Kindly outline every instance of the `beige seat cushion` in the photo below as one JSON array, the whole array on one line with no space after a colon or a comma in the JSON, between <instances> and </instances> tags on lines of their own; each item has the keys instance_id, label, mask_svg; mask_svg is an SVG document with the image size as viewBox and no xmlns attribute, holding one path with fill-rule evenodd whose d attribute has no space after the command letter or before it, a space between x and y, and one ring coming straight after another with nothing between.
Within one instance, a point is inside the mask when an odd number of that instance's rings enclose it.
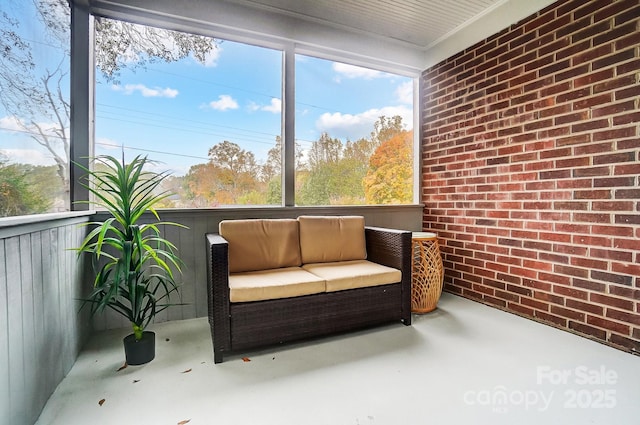
<instances>
[{"instance_id":1,"label":"beige seat cushion","mask_svg":"<svg viewBox=\"0 0 640 425\"><path fill-rule=\"evenodd\" d=\"M229 275L230 299L231 302L244 302L264 300L286 298L320 293L326 290L325 280L298 267L291 267L278 269L239 273ZM291 319L295 322L295 317Z\"/></svg>"},{"instance_id":2,"label":"beige seat cushion","mask_svg":"<svg viewBox=\"0 0 640 425\"><path fill-rule=\"evenodd\" d=\"M229 242L229 273L241 272L273 269L283 267L301 266L301 259L299 245L299 225L296 219L257 219L253 220L224 220L219 223L219 234Z\"/></svg>"},{"instance_id":3,"label":"beige seat cushion","mask_svg":"<svg viewBox=\"0 0 640 425\"><path fill-rule=\"evenodd\" d=\"M300 240L301 258L303 264L356 260L366 260L366 247L364 229L365 222L364 217L358 216L299 216L298 220L300 225Z\"/></svg>"},{"instance_id":4,"label":"beige seat cushion","mask_svg":"<svg viewBox=\"0 0 640 425\"><path fill-rule=\"evenodd\" d=\"M302 268L326 280L326 291L331 292L349 289L381 285L400 282L402 278L402 271L365 260L326 263L304 264Z\"/></svg>"}]
</instances>

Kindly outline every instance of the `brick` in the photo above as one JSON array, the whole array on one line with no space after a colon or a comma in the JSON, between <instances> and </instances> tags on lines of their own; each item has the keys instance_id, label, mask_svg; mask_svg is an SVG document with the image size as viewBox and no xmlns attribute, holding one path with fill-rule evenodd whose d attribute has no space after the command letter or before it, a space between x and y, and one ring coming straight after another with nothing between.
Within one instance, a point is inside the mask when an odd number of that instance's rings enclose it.
<instances>
[{"instance_id":1,"label":"brick","mask_svg":"<svg viewBox=\"0 0 640 425\"><path fill-rule=\"evenodd\" d=\"M544 67L539 69L538 72L541 77L551 74L556 73L561 70L568 68L570 64L570 60L566 58L566 60L554 62L553 64ZM589 68L584 68L585 71ZM571 77L566 77L569 78Z\"/></svg>"},{"instance_id":2,"label":"brick","mask_svg":"<svg viewBox=\"0 0 640 425\"><path fill-rule=\"evenodd\" d=\"M570 277L565 276L555 273L551 273L539 272L538 277L541 281L563 285L569 285L571 280ZM561 294L564 295L566 294Z\"/></svg>"},{"instance_id":3,"label":"brick","mask_svg":"<svg viewBox=\"0 0 640 425\"><path fill-rule=\"evenodd\" d=\"M627 99L625 98L634 97L640 95L640 85L637 85L626 89L622 89L615 92L615 99L618 100Z\"/></svg>"},{"instance_id":4,"label":"brick","mask_svg":"<svg viewBox=\"0 0 640 425\"><path fill-rule=\"evenodd\" d=\"M584 122L577 124L572 125L571 128L572 132L576 133L605 128L609 127L609 119L601 119L599 120L593 120Z\"/></svg>"},{"instance_id":5,"label":"brick","mask_svg":"<svg viewBox=\"0 0 640 425\"><path fill-rule=\"evenodd\" d=\"M626 11L626 12L620 14L616 16L614 22L615 26L619 26L629 21L637 20L640 15L640 5Z\"/></svg>"},{"instance_id":6,"label":"brick","mask_svg":"<svg viewBox=\"0 0 640 425\"><path fill-rule=\"evenodd\" d=\"M640 112L633 112L618 116L617 116L613 118L613 125L615 126L627 124L640 122Z\"/></svg>"},{"instance_id":7,"label":"brick","mask_svg":"<svg viewBox=\"0 0 640 425\"><path fill-rule=\"evenodd\" d=\"M587 323L591 325L613 331L614 332L620 333L628 335L630 333L630 329L629 325L623 324L609 320L599 317L589 315L587 318Z\"/></svg>"},{"instance_id":8,"label":"brick","mask_svg":"<svg viewBox=\"0 0 640 425\"><path fill-rule=\"evenodd\" d=\"M529 317L533 317L534 315L534 310L530 308L521 305L517 303L507 303L507 308L511 311L515 312L517 314Z\"/></svg>"},{"instance_id":9,"label":"brick","mask_svg":"<svg viewBox=\"0 0 640 425\"><path fill-rule=\"evenodd\" d=\"M536 317L547 322L553 323L557 325L562 327L566 327L567 323L567 319L565 318L539 311L535 311L535 317Z\"/></svg>"},{"instance_id":10,"label":"brick","mask_svg":"<svg viewBox=\"0 0 640 425\"><path fill-rule=\"evenodd\" d=\"M616 187L635 186L635 176L624 176L622 177L596 178L594 180L594 187Z\"/></svg>"},{"instance_id":11,"label":"brick","mask_svg":"<svg viewBox=\"0 0 640 425\"><path fill-rule=\"evenodd\" d=\"M551 313L561 317L579 321L585 321L585 313L561 307L555 305L551 305L550 310Z\"/></svg>"},{"instance_id":12,"label":"brick","mask_svg":"<svg viewBox=\"0 0 640 425\"><path fill-rule=\"evenodd\" d=\"M602 292L606 291L607 285L602 283L591 281L593 280L587 280L575 278L572 282L574 287L588 290Z\"/></svg>"},{"instance_id":13,"label":"brick","mask_svg":"<svg viewBox=\"0 0 640 425\"><path fill-rule=\"evenodd\" d=\"M578 7L573 13L574 19L577 19L591 14L596 11L601 9L606 6L610 4L610 0L599 0L595 1L591 1L584 3L584 5Z\"/></svg>"},{"instance_id":14,"label":"brick","mask_svg":"<svg viewBox=\"0 0 640 425\"><path fill-rule=\"evenodd\" d=\"M547 311L549 310L549 304L541 301L525 297L521 297L521 303L522 305L530 307L536 309L536 310Z\"/></svg>"},{"instance_id":15,"label":"brick","mask_svg":"<svg viewBox=\"0 0 640 425\"><path fill-rule=\"evenodd\" d=\"M565 275L573 276L581 278L587 278L589 273L587 269L569 266L563 265L554 265L554 272Z\"/></svg>"},{"instance_id":16,"label":"brick","mask_svg":"<svg viewBox=\"0 0 640 425\"><path fill-rule=\"evenodd\" d=\"M632 286L632 276L611 273L600 271L592 270L590 274L592 279L599 280L605 282L617 284L621 285Z\"/></svg>"},{"instance_id":17,"label":"brick","mask_svg":"<svg viewBox=\"0 0 640 425\"><path fill-rule=\"evenodd\" d=\"M489 295L484 295L483 300L487 303L503 308L507 305L506 301Z\"/></svg>"},{"instance_id":18,"label":"brick","mask_svg":"<svg viewBox=\"0 0 640 425\"><path fill-rule=\"evenodd\" d=\"M595 211L613 211L617 212L622 211L633 211L634 207L634 202L622 202L610 201L608 202L594 202L592 205L592 209Z\"/></svg>"},{"instance_id":19,"label":"brick","mask_svg":"<svg viewBox=\"0 0 640 425\"><path fill-rule=\"evenodd\" d=\"M589 236L577 234L572 235L572 242L579 245L595 246L604 247L612 247L612 239L608 237L593 236ZM586 231L582 233L587 233Z\"/></svg>"},{"instance_id":20,"label":"brick","mask_svg":"<svg viewBox=\"0 0 640 425\"><path fill-rule=\"evenodd\" d=\"M556 126L575 122L581 122L587 120L589 117L589 111L579 111L581 112L576 112L564 115L558 116L554 119L554 123ZM587 136L585 136L587 142L591 139ZM576 131L573 128L572 131Z\"/></svg>"},{"instance_id":21,"label":"brick","mask_svg":"<svg viewBox=\"0 0 640 425\"><path fill-rule=\"evenodd\" d=\"M568 327L573 330L582 334L594 337L603 341L607 340L606 339L607 332L601 329L596 328L579 322L569 321Z\"/></svg>"},{"instance_id":22,"label":"brick","mask_svg":"<svg viewBox=\"0 0 640 425\"><path fill-rule=\"evenodd\" d=\"M592 118L595 118L604 116L620 114L629 111L635 111L635 101L625 101L627 102L622 102L605 106L600 108L596 108L591 111Z\"/></svg>"},{"instance_id":23,"label":"brick","mask_svg":"<svg viewBox=\"0 0 640 425\"><path fill-rule=\"evenodd\" d=\"M546 292L539 291L535 291L534 296L536 299L563 306L565 304L565 300L564 297L563 297L553 294Z\"/></svg>"},{"instance_id":24,"label":"brick","mask_svg":"<svg viewBox=\"0 0 640 425\"><path fill-rule=\"evenodd\" d=\"M630 162L635 161L635 152L620 152L622 153L617 153L605 155L597 156L593 158L593 164L595 165L610 164L615 163Z\"/></svg>"},{"instance_id":25,"label":"brick","mask_svg":"<svg viewBox=\"0 0 640 425\"><path fill-rule=\"evenodd\" d=\"M638 334L634 332L634 339L628 338L627 337L615 334L611 334L609 341L613 344L622 347L631 352L636 353L640 352L640 338Z\"/></svg>"},{"instance_id":26,"label":"brick","mask_svg":"<svg viewBox=\"0 0 640 425\"><path fill-rule=\"evenodd\" d=\"M635 325L640 326L640 314L636 313L631 313L617 310L613 309L607 309L606 317L608 318Z\"/></svg>"},{"instance_id":27,"label":"brick","mask_svg":"<svg viewBox=\"0 0 640 425\"><path fill-rule=\"evenodd\" d=\"M636 276L640 277L640 264L620 263L612 262L612 271L618 273L625 275L633 281L633 277Z\"/></svg>"},{"instance_id":28,"label":"brick","mask_svg":"<svg viewBox=\"0 0 640 425\"><path fill-rule=\"evenodd\" d=\"M581 311L598 315L604 315L604 307L597 305L589 303L571 299L567 299L565 303L567 307L575 309Z\"/></svg>"},{"instance_id":29,"label":"brick","mask_svg":"<svg viewBox=\"0 0 640 425\"><path fill-rule=\"evenodd\" d=\"M580 135L573 135L568 137L564 137L558 138L556 142L557 146L565 146L582 144L586 144L591 142L591 134L582 134ZM565 156L568 156L572 153L569 151ZM582 151L579 153L583 153Z\"/></svg>"},{"instance_id":30,"label":"brick","mask_svg":"<svg viewBox=\"0 0 640 425\"><path fill-rule=\"evenodd\" d=\"M640 215L638 214L616 214L615 217L614 222L619 224L636 225L640 225Z\"/></svg>"},{"instance_id":31,"label":"brick","mask_svg":"<svg viewBox=\"0 0 640 425\"><path fill-rule=\"evenodd\" d=\"M631 22L624 25L615 27L611 30L597 36L593 40L593 44L596 45L602 44L624 36L633 33L636 29L636 22Z\"/></svg>"},{"instance_id":32,"label":"brick","mask_svg":"<svg viewBox=\"0 0 640 425\"><path fill-rule=\"evenodd\" d=\"M573 109L576 110L588 108L593 108L594 106L601 105L606 103L610 103L612 101L612 97L611 93L605 93L600 95L578 100L573 103Z\"/></svg>"},{"instance_id":33,"label":"brick","mask_svg":"<svg viewBox=\"0 0 640 425\"><path fill-rule=\"evenodd\" d=\"M635 57L635 48L631 48L616 54L597 60L592 63L592 69L595 70L626 61Z\"/></svg>"},{"instance_id":34,"label":"brick","mask_svg":"<svg viewBox=\"0 0 640 425\"><path fill-rule=\"evenodd\" d=\"M612 223L612 218L610 214L596 213L574 213L574 220L578 222L602 223Z\"/></svg>"},{"instance_id":35,"label":"brick","mask_svg":"<svg viewBox=\"0 0 640 425\"><path fill-rule=\"evenodd\" d=\"M615 199L640 199L640 189L619 189L614 191L614 195Z\"/></svg>"},{"instance_id":36,"label":"brick","mask_svg":"<svg viewBox=\"0 0 640 425\"><path fill-rule=\"evenodd\" d=\"M611 169L607 166L602 166L600 167L593 167L576 169L572 170L573 176L574 178L587 177L606 176L610 175ZM612 144L609 144L610 148L607 150L612 150Z\"/></svg>"},{"instance_id":37,"label":"brick","mask_svg":"<svg viewBox=\"0 0 640 425\"><path fill-rule=\"evenodd\" d=\"M612 69L604 69L599 71L576 78L573 82L575 88L579 88L585 86L591 85L598 82L610 79L615 75Z\"/></svg>"},{"instance_id":38,"label":"brick","mask_svg":"<svg viewBox=\"0 0 640 425\"><path fill-rule=\"evenodd\" d=\"M631 227L621 226L617 225L613 226L599 226L595 225L590 227L593 234L599 234L611 236L629 237L633 236L633 231ZM621 247L615 244L612 246L615 248Z\"/></svg>"},{"instance_id":39,"label":"brick","mask_svg":"<svg viewBox=\"0 0 640 425\"><path fill-rule=\"evenodd\" d=\"M571 59L574 66L590 62L597 58L609 55L613 52L613 47L611 44L607 44L601 45L589 50L590 44L587 41L585 49ZM608 29L609 26L608 21L588 28L585 30L585 34L595 30L596 32L598 27L605 27Z\"/></svg>"},{"instance_id":40,"label":"brick","mask_svg":"<svg viewBox=\"0 0 640 425\"><path fill-rule=\"evenodd\" d=\"M640 58L620 64L617 65L615 69L616 75L622 75L635 72L640 66Z\"/></svg>"}]
</instances>

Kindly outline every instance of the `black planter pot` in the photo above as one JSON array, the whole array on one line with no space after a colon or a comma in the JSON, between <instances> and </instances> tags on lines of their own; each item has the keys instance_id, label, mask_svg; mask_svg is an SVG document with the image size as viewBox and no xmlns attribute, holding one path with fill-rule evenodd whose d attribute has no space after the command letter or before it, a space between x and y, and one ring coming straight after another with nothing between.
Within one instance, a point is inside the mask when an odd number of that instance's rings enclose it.
<instances>
[{"instance_id":1,"label":"black planter pot","mask_svg":"<svg viewBox=\"0 0 640 425\"><path fill-rule=\"evenodd\" d=\"M123 339L126 361L127 365L139 365L146 364L155 358L155 333L150 331L144 331L142 337L139 341L136 341L134 334L130 334Z\"/></svg>"}]
</instances>

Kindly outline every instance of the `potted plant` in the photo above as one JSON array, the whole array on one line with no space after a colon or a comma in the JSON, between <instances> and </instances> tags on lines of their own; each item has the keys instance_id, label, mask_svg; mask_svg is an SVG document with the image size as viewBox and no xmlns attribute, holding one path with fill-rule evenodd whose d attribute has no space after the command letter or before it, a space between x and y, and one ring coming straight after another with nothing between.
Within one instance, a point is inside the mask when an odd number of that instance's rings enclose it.
<instances>
[{"instance_id":1,"label":"potted plant","mask_svg":"<svg viewBox=\"0 0 640 425\"><path fill-rule=\"evenodd\" d=\"M169 303L170 295L178 289L174 276L174 269L179 272L182 262L176 254L176 246L161 236L158 225L186 227L174 222L161 222L155 207L171 194L159 187L168 174L145 171L145 166L151 163L146 157L137 156L129 164L125 163L123 154L122 162L110 156L100 156L94 159L94 171L78 164L87 174L81 184L96 198L86 202L103 208L112 216L101 222L93 222L86 224L94 227L77 250L79 256L86 252L91 255L95 271L95 278L92 291L84 300L83 306L90 303L92 316L108 308L127 318L132 326L134 332L123 339L127 365L145 364L155 358L155 333L144 330L156 315L173 304ZM141 218L148 211L157 221L147 224L141 223Z\"/></svg>"}]
</instances>

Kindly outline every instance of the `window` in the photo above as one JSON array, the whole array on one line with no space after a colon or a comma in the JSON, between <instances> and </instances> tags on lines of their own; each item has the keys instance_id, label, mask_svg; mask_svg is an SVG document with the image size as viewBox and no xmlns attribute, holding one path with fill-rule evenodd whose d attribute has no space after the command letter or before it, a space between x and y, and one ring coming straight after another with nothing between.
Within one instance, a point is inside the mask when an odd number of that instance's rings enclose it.
<instances>
[{"instance_id":1,"label":"window","mask_svg":"<svg viewBox=\"0 0 640 425\"><path fill-rule=\"evenodd\" d=\"M413 202L413 79L388 73L308 56L296 55L296 143L298 163L296 167L296 205L408 204Z\"/></svg>"},{"instance_id":2,"label":"window","mask_svg":"<svg viewBox=\"0 0 640 425\"><path fill-rule=\"evenodd\" d=\"M0 3L0 49L2 56L0 63L0 217L52 212L68 211L70 207L69 184L69 80L70 10L67 1L41 0L37 2L14 0L5 0Z\"/></svg>"},{"instance_id":3,"label":"window","mask_svg":"<svg viewBox=\"0 0 640 425\"><path fill-rule=\"evenodd\" d=\"M95 153L128 158L142 154L157 162L158 170L171 172L167 188L176 194L162 206L176 208L196 208L250 205L280 205L282 52L250 45L96 17L96 130Z\"/></svg>"},{"instance_id":4,"label":"window","mask_svg":"<svg viewBox=\"0 0 640 425\"><path fill-rule=\"evenodd\" d=\"M282 116L283 69L282 64L285 46L280 50L96 17L96 74L95 153L131 157L141 154L159 162L158 169L172 172L166 188L176 194L163 206L175 208L201 208L235 206L278 206L295 198L295 205L358 205L409 204L414 202L415 140L413 130L414 78L295 53L295 90L289 94L295 105L295 117ZM283 156L282 120L289 122L295 120L295 154ZM295 172L295 185L290 181L283 186L283 168ZM295 158L295 166L281 163L284 157ZM295 188L293 193L282 194L282 187Z\"/></svg>"}]
</instances>

